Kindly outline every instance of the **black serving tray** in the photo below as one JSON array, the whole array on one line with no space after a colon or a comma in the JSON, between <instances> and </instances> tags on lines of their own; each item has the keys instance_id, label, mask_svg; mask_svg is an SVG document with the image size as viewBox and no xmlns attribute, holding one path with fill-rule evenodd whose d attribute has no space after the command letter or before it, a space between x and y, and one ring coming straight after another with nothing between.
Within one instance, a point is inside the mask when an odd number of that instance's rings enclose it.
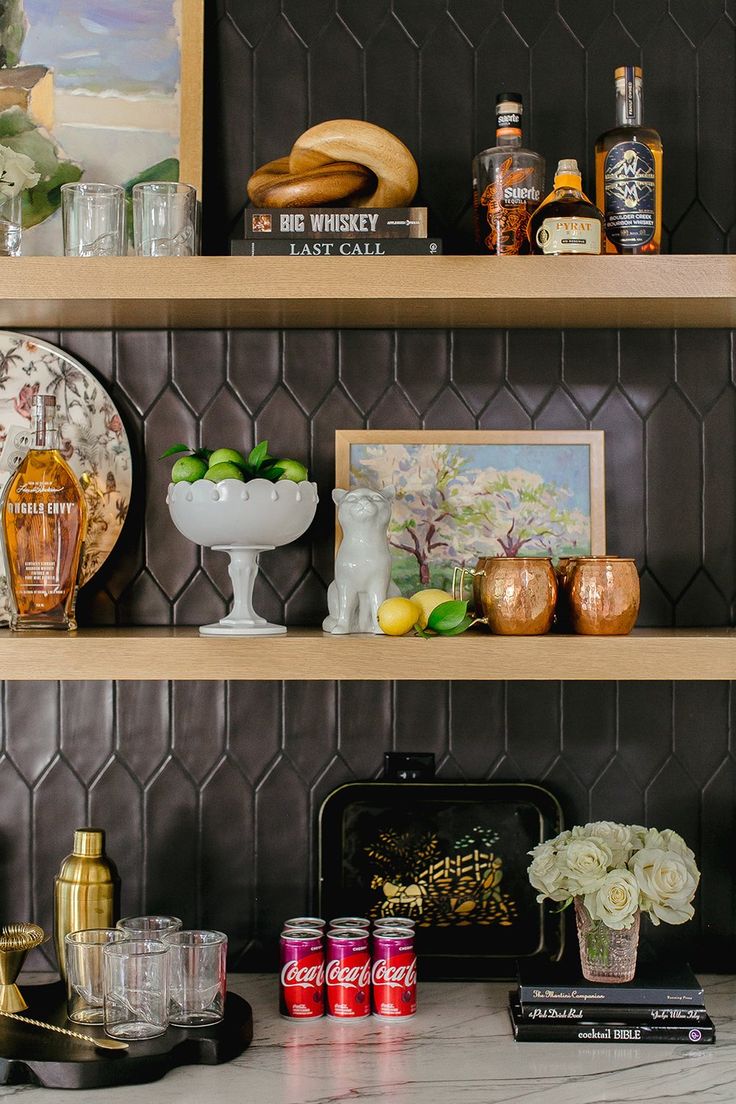
<instances>
[{"instance_id":1,"label":"black serving tray","mask_svg":"<svg viewBox=\"0 0 736 1104\"><path fill-rule=\"evenodd\" d=\"M252 1009L246 1000L227 992L223 1021L211 1027L194 1029L170 1027L165 1034L155 1039L131 1043L127 1051L102 1053L89 1044L0 1017L0 1084L31 1084L63 1089L85 1089L155 1082L176 1066L199 1064L218 1065L239 1056L250 1044L253 1034ZM60 981L49 985L25 985L21 988L29 1009L23 1014L93 1036L105 1036L102 1027L73 1024L67 1020L65 988Z\"/></svg>"},{"instance_id":2,"label":"black serving tray","mask_svg":"<svg viewBox=\"0 0 736 1104\"><path fill-rule=\"evenodd\" d=\"M411 915L416 921L416 940L422 979L453 979L514 978L518 960L559 958L564 948L564 921L559 913L538 903L526 873L529 862L528 850L562 830L562 813L557 799L543 787L524 783L377 782L346 784L329 795L321 808L319 831L321 916L354 915L374 919L391 914Z\"/></svg>"}]
</instances>

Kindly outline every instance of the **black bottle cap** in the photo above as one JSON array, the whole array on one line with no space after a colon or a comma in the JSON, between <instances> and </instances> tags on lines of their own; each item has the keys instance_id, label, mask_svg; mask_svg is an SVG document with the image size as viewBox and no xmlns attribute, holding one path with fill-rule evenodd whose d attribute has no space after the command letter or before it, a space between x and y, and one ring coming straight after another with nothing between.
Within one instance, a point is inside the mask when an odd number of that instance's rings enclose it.
<instances>
[{"instance_id":1,"label":"black bottle cap","mask_svg":"<svg viewBox=\"0 0 736 1104\"><path fill-rule=\"evenodd\" d=\"M515 92L499 92L496 97L496 104L504 102L511 102L521 104L523 103L523 98L521 93Z\"/></svg>"}]
</instances>

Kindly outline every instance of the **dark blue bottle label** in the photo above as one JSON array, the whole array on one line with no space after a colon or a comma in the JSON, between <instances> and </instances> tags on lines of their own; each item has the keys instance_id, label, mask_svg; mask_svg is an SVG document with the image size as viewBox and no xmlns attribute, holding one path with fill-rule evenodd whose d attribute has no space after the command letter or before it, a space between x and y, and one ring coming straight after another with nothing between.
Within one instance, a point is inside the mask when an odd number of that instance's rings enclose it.
<instances>
[{"instance_id":1,"label":"dark blue bottle label","mask_svg":"<svg viewBox=\"0 0 736 1104\"><path fill-rule=\"evenodd\" d=\"M604 166L605 216L607 238L618 247L635 247L647 244L654 236L656 228L655 204L656 194L656 170L652 150L642 142L626 141L614 145L606 156Z\"/></svg>"}]
</instances>

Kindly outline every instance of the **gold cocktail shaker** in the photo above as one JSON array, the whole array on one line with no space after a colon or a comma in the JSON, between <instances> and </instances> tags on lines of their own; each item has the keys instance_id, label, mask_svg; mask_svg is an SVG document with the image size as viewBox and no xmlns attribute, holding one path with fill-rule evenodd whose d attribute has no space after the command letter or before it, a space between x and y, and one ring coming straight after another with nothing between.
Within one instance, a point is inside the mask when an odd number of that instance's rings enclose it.
<instances>
[{"instance_id":1,"label":"gold cocktail shaker","mask_svg":"<svg viewBox=\"0 0 736 1104\"><path fill-rule=\"evenodd\" d=\"M58 964L62 979L66 979L65 948L65 936L70 932L84 929L113 927L119 918L120 882L115 865L104 853L105 835L103 830L92 828L82 828L75 831L72 853L65 858L55 879L54 906L54 937Z\"/></svg>"}]
</instances>

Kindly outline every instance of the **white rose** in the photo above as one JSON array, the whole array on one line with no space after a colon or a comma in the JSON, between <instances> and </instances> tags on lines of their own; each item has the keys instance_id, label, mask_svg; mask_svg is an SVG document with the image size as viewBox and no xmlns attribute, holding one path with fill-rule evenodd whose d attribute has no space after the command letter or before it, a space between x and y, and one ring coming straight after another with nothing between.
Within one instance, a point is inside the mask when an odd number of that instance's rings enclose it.
<instances>
[{"instance_id":1,"label":"white rose","mask_svg":"<svg viewBox=\"0 0 736 1104\"><path fill-rule=\"evenodd\" d=\"M572 839L559 852L560 867L567 880L571 896L576 896L595 891L599 888L612 863L611 850L603 840L592 837L581 839Z\"/></svg>"},{"instance_id":2,"label":"white rose","mask_svg":"<svg viewBox=\"0 0 736 1104\"><path fill-rule=\"evenodd\" d=\"M645 840L649 829L640 825L633 824L628 826L633 848L635 850L641 849L645 844Z\"/></svg>"},{"instance_id":3,"label":"white rose","mask_svg":"<svg viewBox=\"0 0 736 1104\"><path fill-rule=\"evenodd\" d=\"M684 839L677 833L670 829L660 831L656 829L649 829L646 833L643 844L643 848L671 852L679 856L697 882L700 876L694 853L687 845Z\"/></svg>"},{"instance_id":4,"label":"white rose","mask_svg":"<svg viewBox=\"0 0 736 1104\"><path fill-rule=\"evenodd\" d=\"M551 843L546 843L537 846L532 853L534 857L528 869L528 875L531 885L540 892L536 900L541 903L546 897L558 903L567 900L570 895L566 887L555 850Z\"/></svg>"},{"instance_id":5,"label":"white rose","mask_svg":"<svg viewBox=\"0 0 736 1104\"><path fill-rule=\"evenodd\" d=\"M692 918L694 913L691 902L697 888L699 876L689 869L685 858L673 852L657 848L647 847L634 854L629 864L639 886L642 898L642 908L649 912L652 921L656 926L661 921L671 924L681 924Z\"/></svg>"},{"instance_id":6,"label":"white rose","mask_svg":"<svg viewBox=\"0 0 736 1104\"><path fill-rule=\"evenodd\" d=\"M635 842L629 826L615 822L605 821L589 823L581 827L577 827L572 830L573 838L596 838L606 843L610 850L612 858L611 865L615 867L625 866L635 846Z\"/></svg>"},{"instance_id":7,"label":"white rose","mask_svg":"<svg viewBox=\"0 0 736 1104\"><path fill-rule=\"evenodd\" d=\"M614 870L607 875L599 889L585 895L584 904L591 918L602 921L609 928L618 930L630 928L634 921L639 905L639 888L636 878L628 870Z\"/></svg>"},{"instance_id":8,"label":"white rose","mask_svg":"<svg viewBox=\"0 0 736 1104\"><path fill-rule=\"evenodd\" d=\"M15 151L5 146L0 145L0 194L8 197L18 194L28 188L35 186L40 179L40 174L34 171L34 161L26 155Z\"/></svg>"}]
</instances>

